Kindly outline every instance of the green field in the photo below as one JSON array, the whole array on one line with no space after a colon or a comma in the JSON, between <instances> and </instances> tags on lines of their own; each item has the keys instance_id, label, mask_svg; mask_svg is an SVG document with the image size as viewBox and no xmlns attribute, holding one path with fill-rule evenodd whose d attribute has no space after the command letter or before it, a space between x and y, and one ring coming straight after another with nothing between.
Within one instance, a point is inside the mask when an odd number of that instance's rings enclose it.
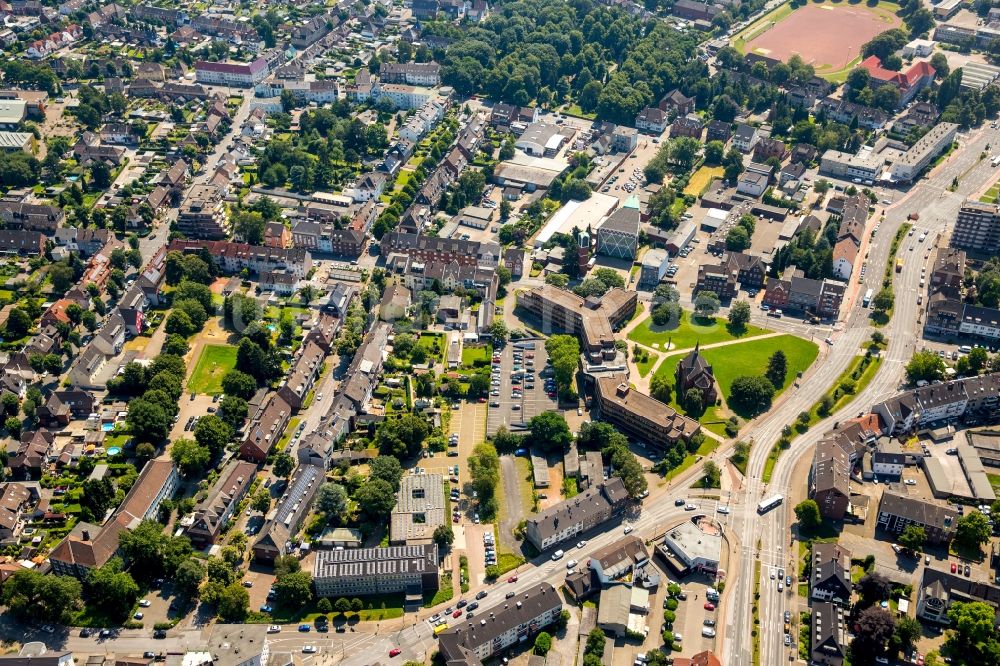
<instances>
[{"instance_id":1,"label":"green field","mask_svg":"<svg viewBox=\"0 0 1000 666\"><path fill-rule=\"evenodd\" d=\"M767 368L769 358L777 350L782 350L787 358L787 371L784 385L778 388L775 398L794 382L798 372L804 372L812 363L818 354L818 346L814 343L788 334L756 340L749 340L733 345L704 350L700 352L711 365L723 397L729 395L732 383L738 377L748 375L762 375ZM723 425L710 423L721 419L717 407L711 405L699 420L712 432L724 433ZM657 369L656 374L673 377L678 363L685 354L678 353L667 356ZM677 397L673 395L671 406L678 408Z\"/></svg>"},{"instance_id":2,"label":"green field","mask_svg":"<svg viewBox=\"0 0 1000 666\"><path fill-rule=\"evenodd\" d=\"M685 349L693 347L699 342L704 345L757 336L770 332L764 329L749 325L739 333L730 330L727 320L720 318L699 318L686 311L679 325L662 327L654 325L651 316L645 319L627 335L630 340L655 349L666 350L669 342L672 349Z\"/></svg>"},{"instance_id":3,"label":"green field","mask_svg":"<svg viewBox=\"0 0 1000 666\"><path fill-rule=\"evenodd\" d=\"M708 187L714 179L723 177L725 171L723 167L714 167L702 166L693 174L683 192L684 194L699 197Z\"/></svg>"},{"instance_id":4,"label":"green field","mask_svg":"<svg viewBox=\"0 0 1000 666\"><path fill-rule=\"evenodd\" d=\"M489 345L479 345L477 346L464 346L462 352L462 365L470 368L476 365L489 365L492 351Z\"/></svg>"},{"instance_id":5,"label":"green field","mask_svg":"<svg viewBox=\"0 0 1000 666\"><path fill-rule=\"evenodd\" d=\"M220 394L222 390L221 382L224 375L236 366L237 347L229 345L204 345L188 383L188 390L195 393L208 394Z\"/></svg>"},{"instance_id":6,"label":"green field","mask_svg":"<svg viewBox=\"0 0 1000 666\"><path fill-rule=\"evenodd\" d=\"M428 333L421 333L418 339L418 345L425 348L428 353L428 357L432 360L443 361L445 340L444 336L440 334Z\"/></svg>"},{"instance_id":7,"label":"green field","mask_svg":"<svg viewBox=\"0 0 1000 666\"><path fill-rule=\"evenodd\" d=\"M1000 198L1000 181L991 187L980 199L981 202L992 204L997 202L998 198Z\"/></svg>"}]
</instances>

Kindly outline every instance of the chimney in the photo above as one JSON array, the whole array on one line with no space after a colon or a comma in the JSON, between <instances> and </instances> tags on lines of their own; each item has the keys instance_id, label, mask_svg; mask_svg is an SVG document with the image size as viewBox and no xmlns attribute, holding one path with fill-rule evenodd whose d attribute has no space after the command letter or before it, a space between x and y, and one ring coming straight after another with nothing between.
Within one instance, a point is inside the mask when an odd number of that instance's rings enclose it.
<instances>
[{"instance_id":1,"label":"chimney","mask_svg":"<svg viewBox=\"0 0 1000 666\"><path fill-rule=\"evenodd\" d=\"M85 529L82 532L82 540L85 541L90 541L90 535L89 530Z\"/></svg>"}]
</instances>

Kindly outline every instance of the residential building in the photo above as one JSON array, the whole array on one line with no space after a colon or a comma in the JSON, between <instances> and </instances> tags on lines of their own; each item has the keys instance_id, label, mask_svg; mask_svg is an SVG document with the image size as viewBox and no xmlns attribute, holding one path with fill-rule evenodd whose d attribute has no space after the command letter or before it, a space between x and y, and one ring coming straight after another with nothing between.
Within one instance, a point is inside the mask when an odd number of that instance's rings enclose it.
<instances>
[{"instance_id":1,"label":"residential building","mask_svg":"<svg viewBox=\"0 0 1000 666\"><path fill-rule=\"evenodd\" d=\"M179 485L180 479L176 466L170 459L156 459L148 461L121 505L101 528L81 521L49 554L49 560L54 574L71 576L84 579L92 569L99 568L108 562L117 552L119 534L126 529L134 529L141 521L156 517L163 499L171 498Z\"/></svg>"},{"instance_id":2,"label":"residential building","mask_svg":"<svg viewBox=\"0 0 1000 666\"><path fill-rule=\"evenodd\" d=\"M65 426L73 419L85 419L93 412L97 401L90 392L73 388L69 389L53 391L48 397L45 403L39 406L36 411L36 416L41 424L54 426L59 425Z\"/></svg>"},{"instance_id":3,"label":"residential building","mask_svg":"<svg viewBox=\"0 0 1000 666\"><path fill-rule=\"evenodd\" d=\"M743 172L740 176L737 182L737 192L752 197L759 197L764 193L769 184L769 179L767 175L760 173L747 170Z\"/></svg>"},{"instance_id":4,"label":"residential building","mask_svg":"<svg viewBox=\"0 0 1000 666\"><path fill-rule=\"evenodd\" d=\"M501 249L498 243L435 237L421 234L394 231L385 235L380 242L381 255L387 258L390 253L399 253L408 255L425 263L447 263L456 262L463 265L481 265L495 268L500 263Z\"/></svg>"},{"instance_id":5,"label":"residential building","mask_svg":"<svg viewBox=\"0 0 1000 666\"><path fill-rule=\"evenodd\" d=\"M379 73L379 80L385 83L406 84L416 86L424 86L431 87L440 85L440 75L441 67L437 62L415 63L381 63Z\"/></svg>"},{"instance_id":6,"label":"residential building","mask_svg":"<svg viewBox=\"0 0 1000 666\"><path fill-rule=\"evenodd\" d=\"M872 407L872 412L879 414L883 421L885 434L892 436L912 431L938 421L951 421L959 418L988 421L996 418L1000 396L1000 375L995 373L979 377L965 378L927 386L903 392Z\"/></svg>"},{"instance_id":7,"label":"residential building","mask_svg":"<svg viewBox=\"0 0 1000 666\"><path fill-rule=\"evenodd\" d=\"M667 113L663 110L656 107L646 107L636 116L635 125L638 130L655 134L661 134L666 128L668 121Z\"/></svg>"},{"instance_id":8,"label":"residential building","mask_svg":"<svg viewBox=\"0 0 1000 666\"><path fill-rule=\"evenodd\" d=\"M811 622L811 659L810 664L814 666L843 666L847 654L848 640L848 619L847 615L842 607L831 602L818 602L813 604Z\"/></svg>"},{"instance_id":9,"label":"residential building","mask_svg":"<svg viewBox=\"0 0 1000 666\"><path fill-rule=\"evenodd\" d=\"M850 479L851 465L850 456L836 437L826 437L816 444L808 481L809 497L816 501L822 515L826 520L841 521L847 515L850 504Z\"/></svg>"},{"instance_id":10,"label":"residential building","mask_svg":"<svg viewBox=\"0 0 1000 666\"><path fill-rule=\"evenodd\" d=\"M823 154L820 161L820 172L834 177L853 180L872 181L879 179L885 163L884 159L867 151L856 154L847 153L828 148Z\"/></svg>"},{"instance_id":11,"label":"residential building","mask_svg":"<svg viewBox=\"0 0 1000 666\"><path fill-rule=\"evenodd\" d=\"M685 116L678 116L671 125L670 137L688 137L696 139L700 141L704 128L704 124L701 118L693 113Z\"/></svg>"},{"instance_id":12,"label":"residential building","mask_svg":"<svg viewBox=\"0 0 1000 666\"><path fill-rule=\"evenodd\" d=\"M645 618L649 611L649 592L643 588L624 583L618 583L604 587L600 593L597 616L597 626L607 634L619 637L624 637L631 633L643 635L648 631Z\"/></svg>"},{"instance_id":13,"label":"residential building","mask_svg":"<svg viewBox=\"0 0 1000 666\"><path fill-rule=\"evenodd\" d=\"M267 273L283 272L304 280L312 267L312 258L310 252L303 248L282 248L251 245L226 241L215 241L174 239L168 247L168 251L178 251L182 253L206 253L213 258L219 271L228 274L236 274L246 269L259 275Z\"/></svg>"},{"instance_id":14,"label":"residential building","mask_svg":"<svg viewBox=\"0 0 1000 666\"><path fill-rule=\"evenodd\" d=\"M612 132L610 148L614 151L627 153L632 151L636 148L638 141L638 130L625 126L619 125Z\"/></svg>"},{"instance_id":15,"label":"residential building","mask_svg":"<svg viewBox=\"0 0 1000 666\"><path fill-rule=\"evenodd\" d=\"M313 583L318 597L337 597L359 595L404 593L408 595L419 595L437 590L439 586L438 547L433 543L426 544L316 551L313 569Z\"/></svg>"},{"instance_id":16,"label":"residential building","mask_svg":"<svg viewBox=\"0 0 1000 666\"><path fill-rule=\"evenodd\" d=\"M853 587L851 576L851 552L839 543L821 543L817 541L812 544L812 564L809 582L810 588L810 598L817 601L833 602L846 607L850 604Z\"/></svg>"},{"instance_id":17,"label":"residential building","mask_svg":"<svg viewBox=\"0 0 1000 666\"><path fill-rule=\"evenodd\" d=\"M966 254L964 250L948 247L940 247L933 250L933 258L928 279L928 293L941 293L950 298L961 298L966 265Z\"/></svg>"},{"instance_id":18,"label":"residential building","mask_svg":"<svg viewBox=\"0 0 1000 666\"><path fill-rule=\"evenodd\" d=\"M685 115L695 112L696 99L685 95L678 89L672 89L659 101L658 108L666 112L672 116Z\"/></svg>"},{"instance_id":19,"label":"residential building","mask_svg":"<svg viewBox=\"0 0 1000 666\"><path fill-rule=\"evenodd\" d=\"M765 163L768 159L773 158L783 161L788 157L789 152L786 146L782 141L768 137L762 137L754 144L753 151L753 161L758 162Z\"/></svg>"},{"instance_id":20,"label":"residential building","mask_svg":"<svg viewBox=\"0 0 1000 666\"><path fill-rule=\"evenodd\" d=\"M595 383L595 400L600 419L611 423L639 441L660 449L672 448L678 441L687 441L701 430L698 422L677 412L670 407L649 396L631 388L626 379L622 375L598 376Z\"/></svg>"},{"instance_id":21,"label":"residential building","mask_svg":"<svg viewBox=\"0 0 1000 666\"><path fill-rule=\"evenodd\" d=\"M550 584L543 582L493 608L489 616L457 624L440 634L438 640L439 651L447 665L480 666L491 657L501 653L511 646L520 643L526 643L536 634L559 618L562 610L562 602L557 592Z\"/></svg>"},{"instance_id":22,"label":"residential building","mask_svg":"<svg viewBox=\"0 0 1000 666\"><path fill-rule=\"evenodd\" d=\"M642 540L634 535L630 535L591 554L589 568L594 572L601 584L608 584L625 578L649 562L649 554Z\"/></svg>"},{"instance_id":23,"label":"residential building","mask_svg":"<svg viewBox=\"0 0 1000 666\"><path fill-rule=\"evenodd\" d=\"M446 480L441 474L405 474L400 481L400 487L396 494L396 504L390 517L390 545L428 545L434 543L433 534L437 526L448 524L448 518L445 514L445 504L444 487Z\"/></svg>"},{"instance_id":24,"label":"residential building","mask_svg":"<svg viewBox=\"0 0 1000 666\"><path fill-rule=\"evenodd\" d=\"M27 484L15 483L5 483L0 491L0 544L8 546L16 544L28 519L27 510L37 502L39 498L37 492L32 492Z\"/></svg>"},{"instance_id":25,"label":"residential building","mask_svg":"<svg viewBox=\"0 0 1000 666\"><path fill-rule=\"evenodd\" d=\"M615 358L617 352L614 343L613 329L631 316L635 309L637 301L636 293L617 288L612 289L601 297L584 299L569 291L546 284L521 294L518 304L540 319L544 334L554 330L576 335L581 339L582 349L592 361L609 360Z\"/></svg>"},{"instance_id":26,"label":"residential building","mask_svg":"<svg viewBox=\"0 0 1000 666\"><path fill-rule=\"evenodd\" d=\"M23 255L40 256L44 255L47 243L46 238L42 233L32 231L0 229L0 253L11 255Z\"/></svg>"},{"instance_id":27,"label":"residential building","mask_svg":"<svg viewBox=\"0 0 1000 666\"><path fill-rule=\"evenodd\" d=\"M707 124L706 142L716 141L720 141L724 144L728 143L732 133L732 128L731 123L717 120L712 120Z\"/></svg>"},{"instance_id":28,"label":"residential building","mask_svg":"<svg viewBox=\"0 0 1000 666\"><path fill-rule=\"evenodd\" d=\"M956 533L956 523L959 516L957 512L947 506L891 492L885 491L879 504L877 525L886 531L899 534L909 525L921 526L925 531L928 544L941 545L949 543Z\"/></svg>"},{"instance_id":29,"label":"residential building","mask_svg":"<svg viewBox=\"0 0 1000 666\"><path fill-rule=\"evenodd\" d=\"M192 238L219 239L225 239L229 232L229 220L223 192L218 186L209 184L198 184L193 187L180 206L176 224L179 231Z\"/></svg>"},{"instance_id":30,"label":"residential building","mask_svg":"<svg viewBox=\"0 0 1000 666\"><path fill-rule=\"evenodd\" d=\"M604 482L592 486L578 495L550 507L527 518L526 537L538 550L543 551L607 521L622 512L629 503L628 494L620 477L613 477Z\"/></svg>"},{"instance_id":31,"label":"residential building","mask_svg":"<svg viewBox=\"0 0 1000 666\"><path fill-rule=\"evenodd\" d=\"M966 200L961 207L958 214L950 243L952 247L971 252L980 253L987 256L1000 253L1000 205L980 202L972 200Z\"/></svg>"},{"instance_id":32,"label":"residential building","mask_svg":"<svg viewBox=\"0 0 1000 666\"><path fill-rule=\"evenodd\" d=\"M279 394L274 394L271 398L257 415L252 415L246 437L240 447L240 457L258 463L263 463L266 459L272 448L282 436L291 416L292 408Z\"/></svg>"},{"instance_id":33,"label":"residential building","mask_svg":"<svg viewBox=\"0 0 1000 666\"><path fill-rule=\"evenodd\" d=\"M744 153L751 152L759 139L759 134L757 128L746 124L739 123L732 138L732 146Z\"/></svg>"},{"instance_id":34,"label":"residential building","mask_svg":"<svg viewBox=\"0 0 1000 666\"><path fill-rule=\"evenodd\" d=\"M890 178L898 182L907 183L915 181L936 156L949 148L954 140L959 126L954 123L941 122L934 126L915 143L898 159L894 161L890 169Z\"/></svg>"},{"instance_id":35,"label":"residential building","mask_svg":"<svg viewBox=\"0 0 1000 666\"><path fill-rule=\"evenodd\" d=\"M322 371L326 353L317 343L307 339L298 351L287 379L279 390L278 395L296 412L301 409L307 396L312 389Z\"/></svg>"},{"instance_id":36,"label":"residential building","mask_svg":"<svg viewBox=\"0 0 1000 666\"><path fill-rule=\"evenodd\" d=\"M211 85L220 85L233 87L248 88L255 86L266 78L269 73L269 67L267 61L261 57L249 63L199 61L195 63L196 82Z\"/></svg>"},{"instance_id":37,"label":"residential building","mask_svg":"<svg viewBox=\"0 0 1000 666\"><path fill-rule=\"evenodd\" d=\"M407 316L411 302L411 292L407 287L401 284L392 284L386 290L380 303L379 316L383 321L392 322Z\"/></svg>"},{"instance_id":38,"label":"residential building","mask_svg":"<svg viewBox=\"0 0 1000 666\"><path fill-rule=\"evenodd\" d=\"M208 496L196 506L191 522L184 527L184 533L196 548L202 548L214 544L222 531L228 523L239 504L247 494L256 476L257 464L233 459L221 470L215 483L209 491Z\"/></svg>"},{"instance_id":39,"label":"residential building","mask_svg":"<svg viewBox=\"0 0 1000 666\"><path fill-rule=\"evenodd\" d=\"M888 121L888 116L884 111L845 100L827 96L819 102L817 111L822 111L830 120L849 125L856 120L859 126L869 130L882 128Z\"/></svg>"},{"instance_id":40,"label":"residential building","mask_svg":"<svg viewBox=\"0 0 1000 666\"><path fill-rule=\"evenodd\" d=\"M255 561L271 565L278 556L286 554L290 551L291 540L295 538L305 518L308 514L315 495L324 479L324 471L313 465L299 465L293 472L280 499L275 507L267 516L259 537L251 547Z\"/></svg>"}]
</instances>

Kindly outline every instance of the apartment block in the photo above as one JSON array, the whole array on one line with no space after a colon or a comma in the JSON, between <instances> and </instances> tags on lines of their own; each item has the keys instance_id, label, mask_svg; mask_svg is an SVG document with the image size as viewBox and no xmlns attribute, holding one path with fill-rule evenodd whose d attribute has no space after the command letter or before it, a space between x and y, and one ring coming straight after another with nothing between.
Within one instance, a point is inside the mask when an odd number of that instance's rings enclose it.
<instances>
[{"instance_id":1,"label":"apartment block","mask_svg":"<svg viewBox=\"0 0 1000 666\"><path fill-rule=\"evenodd\" d=\"M607 521L624 510L630 500L621 478L613 477L602 483L592 486L576 496L548 508L529 518L527 522L526 537L538 550L543 551Z\"/></svg>"}]
</instances>

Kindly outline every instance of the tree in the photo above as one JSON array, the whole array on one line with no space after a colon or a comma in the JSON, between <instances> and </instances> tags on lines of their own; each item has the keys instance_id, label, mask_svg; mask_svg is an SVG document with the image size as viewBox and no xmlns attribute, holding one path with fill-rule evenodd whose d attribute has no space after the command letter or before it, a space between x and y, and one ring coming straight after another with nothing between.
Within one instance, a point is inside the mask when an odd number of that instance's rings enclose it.
<instances>
[{"instance_id":1,"label":"tree","mask_svg":"<svg viewBox=\"0 0 1000 666\"><path fill-rule=\"evenodd\" d=\"M983 666L1000 663L1000 637L994 628L995 617L993 607L983 602L960 602L956 601L948 607L948 618L953 632L948 636L947 643L952 655L962 655L964 663L970 666Z\"/></svg>"},{"instance_id":2,"label":"tree","mask_svg":"<svg viewBox=\"0 0 1000 666\"><path fill-rule=\"evenodd\" d=\"M449 524L445 523L436 527L433 533L433 540L441 547L450 546L454 541L454 532Z\"/></svg>"},{"instance_id":3,"label":"tree","mask_svg":"<svg viewBox=\"0 0 1000 666\"><path fill-rule=\"evenodd\" d=\"M714 461L709 460L704 466L702 477L699 483L702 488L716 488L720 487L721 475L721 470Z\"/></svg>"},{"instance_id":4,"label":"tree","mask_svg":"<svg viewBox=\"0 0 1000 666\"><path fill-rule=\"evenodd\" d=\"M376 430L375 443L381 453L399 458L416 455L422 447L423 442L430 433L430 428L427 422L422 418L409 414L397 419L383 421Z\"/></svg>"},{"instance_id":5,"label":"tree","mask_svg":"<svg viewBox=\"0 0 1000 666\"><path fill-rule=\"evenodd\" d=\"M220 403L218 412L220 416L229 426L233 431L237 430L246 418L248 414L248 403L243 399L234 395L226 395Z\"/></svg>"},{"instance_id":6,"label":"tree","mask_svg":"<svg viewBox=\"0 0 1000 666\"><path fill-rule=\"evenodd\" d=\"M351 610L351 606L350 601L342 597L338 598L334 604L334 608L341 614L345 614Z\"/></svg>"},{"instance_id":7,"label":"tree","mask_svg":"<svg viewBox=\"0 0 1000 666\"><path fill-rule=\"evenodd\" d=\"M743 330L749 322L751 314L750 304L747 301L741 300L735 302L731 307L728 316L729 323L738 330Z\"/></svg>"},{"instance_id":8,"label":"tree","mask_svg":"<svg viewBox=\"0 0 1000 666\"><path fill-rule=\"evenodd\" d=\"M207 468L212 456L210 450L196 441L188 438L182 438L175 441L171 447L171 458L178 466L183 476L198 477Z\"/></svg>"},{"instance_id":9,"label":"tree","mask_svg":"<svg viewBox=\"0 0 1000 666\"><path fill-rule=\"evenodd\" d=\"M403 473L401 465L397 458L390 456L378 456L370 461L369 466L369 477L381 479L387 482L392 488L394 492L398 490Z\"/></svg>"},{"instance_id":10,"label":"tree","mask_svg":"<svg viewBox=\"0 0 1000 666\"><path fill-rule=\"evenodd\" d=\"M130 574L122 570L122 562L120 558L115 557L99 568L90 571L87 578L88 595L93 605L109 616L122 620L126 619L139 596L140 591L138 586Z\"/></svg>"},{"instance_id":11,"label":"tree","mask_svg":"<svg viewBox=\"0 0 1000 666\"><path fill-rule=\"evenodd\" d=\"M733 380L730 390L729 402L734 406L746 412L753 413L758 413L768 408L775 393L775 386L764 376L740 376Z\"/></svg>"},{"instance_id":12,"label":"tree","mask_svg":"<svg viewBox=\"0 0 1000 666\"><path fill-rule=\"evenodd\" d=\"M26 335L31 328L33 321L25 311L19 307L15 307L10 311L7 322L5 326L6 335L4 336L8 341L20 339Z\"/></svg>"},{"instance_id":13,"label":"tree","mask_svg":"<svg viewBox=\"0 0 1000 666\"><path fill-rule=\"evenodd\" d=\"M316 503L316 508L325 514L328 521L332 518L342 516L346 510L348 505L348 496L344 487L338 484L328 482L322 484L318 491Z\"/></svg>"},{"instance_id":14,"label":"tree","mask_svg":"<svg viewBox=\"0 0 1000 666\"><path fill-rule=\"evenodd\" d=\"M894 633L895 642L906 650L915 645L917 639L920 637L922 629L919 621L905 614L899 617L896 621L895 634Z\"/></svg>"},{"instance_id":15,"label":"tree","mask_svg":"<svg viewBox=\"0 0 1000 666\"><path fill-rule=\"evenodd\" d=\"M948 76L950 72L950 67L948 63L947 58L943 52L939 51L933 54L930 61L931 66L935 69L935 78L942 79Z\"/></svg>"},{"instance_id":16,"label":"tree","mask_svg":"<svg viewBox=\"0 0 1000 666\"><path fill-rule=\"evenodd\" d=\"M665 302L653 307L651 315L654 324L658 326L668 326L674 323L679 323L683 312L679 305L675 302Z\"/></svg>"},{"instance_id":17,"label":"tree","mask_svg":"<svg viewBox=\"0 0 1000 666\"><path fill-rule=\"evenodd\" d=\"M713 165L720 165L725 153L725 146L722 141L714 140L715 141L710 141L705 145L704 154L706 163Z\"/></svg>"},{"instance_id":18,"label":"tree","mask_svg":"<svg viewBox=\"0 0 1000 666\"><path fill-rule=\"evenodd\" d=\"M228 424L215 414L208 414L199 418L194 430L194 435L197 442L208 449L214 457L223 452L226 445L232 436L232 430Z\"/></svg>"},{"instance_id":19,"label":"tree","mask_svg":"<svg viewBox=\"0 0 1000 666\"><path fill-rule=\"evenodd\" d=\"M266 488L260 488L253 497L251 504L252 509L265 514L270 509L271 501L271 496L270 491Z\"/></svg>"},{"instance_id":20,"label":"tree","mask_svg":"<svg viewBox=\"0 0 1000 666\"><path fill-rule=\"evenodd\" d=\"M324 614L328 614L333 612L333 605L328 597L322 597L317 603L317 610Z\"/></svg>"},{"instance_id":21,"label":"tree","mask_svg":"<svg viewBox=\"0 0 1000 666\"><path fill-rule=\"evenodd\" d=\"M5 582L0 592L0 601L13 616L25 622L36 622L41 621L64 622L80 603L82 587L77 579L67 576L43 574L35 570L25 569L14 572Z\"/></svg>"},{"instance_id":22,"label":"tree","mask_svg":"<svg viewBox=\"0 0 1000 666\"><path fill-rule=\"evenodd\" d=\"M509 334L508 328L501 317L495 317L489 328L489 332L492 340L498 344L503 344L508 340Z\"/></svg>"},{"instance_id":23,"label":"tree","mask_svg":"<svg viewBox=\"0 0 1000 666\"><path fill-rule=\"evenodd\" d=\"M808 529L813 529L822 524L822 519L818 505L813 499L806 499L795 506L794 511L801 527Z\"/></svg>"},{"instance_id":24,"label":"tree","mask_svg":"<svg viewBox=\"0 0 1000 666\"><path fill-rule=\"evenodd\" d=\"M253 397L257 389L257 383L253 376L234 369L227 372L222 379L222 387L227 396L236 396L248 400Z\"/></svg>"},{"instance_id":25,"label":"tree","mask_svg":"<svg viewBox=\"0 0 1000 666\"><path fill-rule=\"evenodd\" d=\"M395 505L395 494L391 485L383 479L375 478L370 478L354 492L354 498L357 504L368 517L375 520L387 517Z\"/></svg>"},{"instance_id":26,"label":"tree","mask_svg":"<svg viewBox=\"0 0 1000 666\"><path fill-rule=\"evenodd\" d=\"M992 531L988 518L979 511L973 510L958 519L956 525L955 543L970 549L978 550L984 544L989 542Z\"/></svg>"},{"instance_id":27,"label":"tree","mask_svg":"<svg viewBox=\"0 0 1000 666\"><path fill-rule=\"evenodd\" d=\"M893 292L889 286L880 290L875 296L872 301L872 308L877 312L885 314L892 309L894 304L894 297Z\"/></svg>"},{"instance_id":28,"label":"tree","mask_svg":"<svg viewBox=\"0 0 1000 666\"><path fill-rule=\"evenodd\" d=\"M699 388L691 387L685 393L683 399L683 405L685 410L689 415L700 416L704 411L706 407L703 393Z\"/></svg>"},{"instance_id":29,"label":"tree","mask_svg":"<svg viewBox=\"0 0 1000 666\"><path fill-rule=\"evenodd\" d=\"M283 452L278 454L275 458L273 466L273 473L280 478L288 478L295 466L295 460L288 454Z\"/></svg>"},{"instance_id":30,"label":"tree","mask_svg":"<svg viewBox=\"0 0 1000 666\"><path fill-rule=\"evenodd\" d=\"M568 397L575 396L575 392L571 389L574 376L579 364L579 357L580 351L579 342L576 336L564 335L553 335L546 341L545 346L554 370L555 379L561 395Z\"/></svg>"},{"instance_id":31,"label":"tree","mask_svg":"<svg viewBox=\"0 0 1000 666\"><path fill-rule=\"evenodd\" d=\"M879 573L869 573L862 577L858 582L857 588L862 599L863 605L870 605L878 603L888 598L891 591L891 582Z\"/></svg>"},{"instance_id":32,"label":"tree","mask_svg":"<svg viewBox=\"0 0 1000 666\"><path fill-rule=\"evenodd\" d=\"M573 440L573 436L564 417L560 413L553 411L546 411L533 417L529 422L529 429L531 433L530 442L544 451L561 453L568 449Z\"/></svg>"},{"instance_id":33,"label":"tree","mask_svg":"<svg viewBox=\"0 0 1000 666\"><path fill-rule=\"evenodd\" d=\"M666 374L660 373L655 373L650 381L650 396L665 404L670 404L672 390L671 385L671 377Z\"/></svg>"},{"instance_id":34,"label":"tree","mask_svg":"<svg viewBox=\"0 0 1000 666\"><path fill-rule=\"evenodd\" d=\"M923 527L916 525L908 525L899 536L898 541L901 546L915 552L921 551L926 540L926 534Z\"/></svg>"},{"instance_id":35,"label":"tree","mask_svg":"<svg viewBox=\"0 0 1000 666\"><path fill-rule=\"evenodd\" d=\"M711 291L703 290L698 292L694 302L695 311L702 317L710 317L715 315L720 308L720 302L717 294Z\"/></svg>"},{"instance_id":36,"label":"tree","mask_svg":"<svg viewBox=\"0 0 1000 666\"><path fill-rule=\"evenodd\" d=\"M52 265L48 274L54 290L60 294L65 294L73 284L74 280L74 271L67 263L62 262Z\"/></svg>"},{"instance_id":37,"label":"tree","mask_svg":"<svg viewBox=\"0 0 1000 666\"><path fill-rule=\"evenodd\" d=\"M144 520L134 529L123 531L119 537L120 551L136 576L149 582L156 578L173 576L182 561L190 557L192 552L191 544L186 537L174 537L164 533L160 524L151 520Z\"/></svg>"},{"instance_id":38,"label":"tree","mask_svg":"<svg viewBox=\"0 0 1000 666\"><path fill-rule=\"evenodd\" d=\"M244 620L248 612L249 596L247 589L237 582L228 585L221 590L218 596L217 603L217 609L219 617L225 622L238 623Z\"/></svg>"},{"instance_id":39,"label":"tree","mask_svg":"<svg viewBox=\"0 0 1000 666\"><path fill-rule=\"evenodd\" d=\"M552 646L552 638L549 633L542 631L536 637L533 649L534 654L544 656L549 652Z\"/></svg>"},{"instance_id":40,"label":"tree","mask_svg":"<svg viewBox=\"0 0 1000 666\"><path fill-rule=\"evenodd\" d=\"M734 226L728 231L726 239L726 249L731 251L740 252L750 247L751 243L751 239L749 233L742 226Z\"/></svg>"},{"instance_id":41,"label":"tree","mask_svg":"<svg viewBox=\"0 0 1000 666\"><path fill-rule=\"evenodd\" d=\"M987 350L983 347L978 346L973 348L965 358L968 359L969 368L973 373L977 374L986 367L989 361L989 356Z\"/></svg>"},{"instance_id":42,"label":"tree","mask_svg":"<svg viewBox=\"0 0 1000 666\"><path fill-rule=\"evenodd\" d=\"M277 578L274 584L275 598L278 604L286 608L300 608L312 601L312 578L309 573L302 570L285 574Z\"/></svg>"},{"instance_id":43,"label":"tree","mask_svg":"<svg viewBox=\"0 0 1000 666\"><path fill-rule=\"evenodd\" d=\"M768 379L774 387L778 387L783 386L786 378L787 370L787 359L785 353L779 349L774 352L769 359L768 366L764 376Z\"/></svg>"},{"instance_id":44,"label":"tree","mask_svg":"<svg viewBox=\"0 0 1000 666\"><path fill-rule=\"evenodd\" d=\"M874 605L863 609L858 615L855 624L855 639L851 646L852 662L871 663L874 657L884 655L889 641L895 632L895 619L890 611L878 605Z\"/></svg>"},{"instance_id":45,"label":"tree","mask_svg":"<svg viewBox=\"0 0 1000 666\"><path fill-rule=\"evenodd\" d=\"M937 379L941 379L944 375L945 367L944 361L933 351L926 350L915 352L906 367L907 378L910 383L916 383L921 380L926 381L932 381Z\"/></svg>"},{"instance_id":46,"label":"tree","mask_svg":"<svg viewBox=\"0 0 1000 666\"><path fill-rule=\"evenodd\" d=\"M83 483L80 503L83 508L88 509L97 523L102 522L115 497L115 485L108 477L101 479L88 479Z\"/></svg>"},{"instance_id":47,"label":"tree","mask_svg":"<svg viewBox=\"0 0 1000 666\"><path fill-rule=\"evenodd\" d=\"M481 443L475 447L468 460L473 489L477 492L481 511L487 515L494 515L496 508L496 502L495 493L500 481L499 458L495 447L488 443Z\"/></svg>"},{"instance_id":48,"label":"tree","mask_svg":"<svg viewBox=\"0 0 1000 666\"><path fill-rule=\"evenodd\" d=\"M743 156L741 152L734 148L730 148L723 159L724 175L725 179L731 181L735 182L743 171Z\"/></svg>"},{"instance_id":49,"label":"tree","mask_svg":"<svg viewBox=\"0 0 1000 666\"><path fill-rule=\"evenodd\" d=\"M190 558L183 561L179 566L173 578L173 588L181 598L192 598L196 597L200 586L205 577L205 567L196 559Z\"/></svg>"}]
</instances>

